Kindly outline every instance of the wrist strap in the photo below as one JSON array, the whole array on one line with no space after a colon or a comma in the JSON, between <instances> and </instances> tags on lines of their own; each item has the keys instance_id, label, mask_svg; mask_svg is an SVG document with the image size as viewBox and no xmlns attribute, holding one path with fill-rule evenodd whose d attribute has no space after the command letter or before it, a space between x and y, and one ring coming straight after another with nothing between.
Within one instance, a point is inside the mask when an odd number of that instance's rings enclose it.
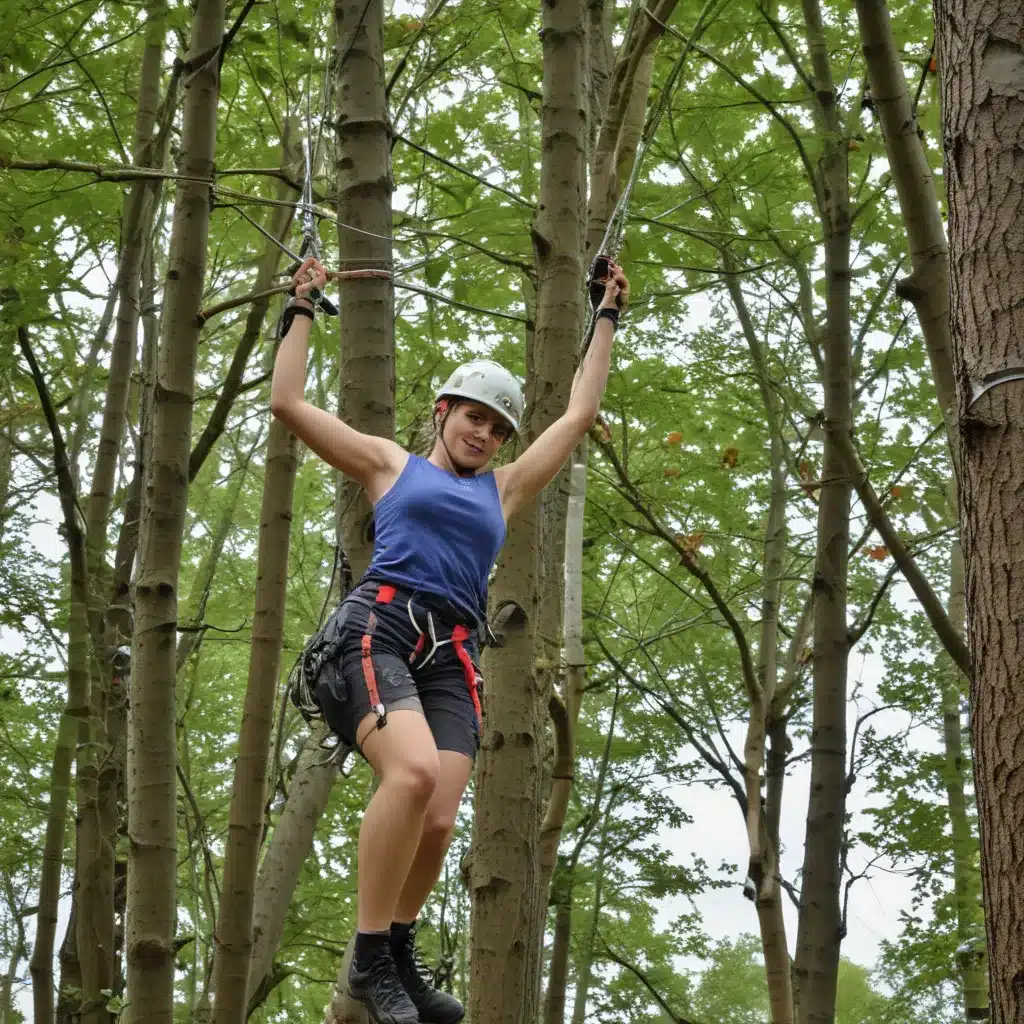
<instances>
[{"instance_id":1,"label":"wrist strap","mask_svg":"<svg viewBox=\"0 0 1024 1024\"><path fill-rule=\"evenodd\" d=\"M315 319L315 315L312 309L296 304L291 304L285 308L281 318L280 337L284 338L291 328L293 322L296 315L301 315L307 317L313 322Z\"/></svg>"},{"instance_id":2,"label":"wrist strap","mask_svg":"<svg viewBox=\"0 0 1024 1024\"><path fill-rule=\"evenodd\" d=\"M613 324L613 328L617 329L619 324L619 310L606 307L598 310L595 317L595 325L598 319L605 318L611 320Z\"/></svg>"}]
</instances>

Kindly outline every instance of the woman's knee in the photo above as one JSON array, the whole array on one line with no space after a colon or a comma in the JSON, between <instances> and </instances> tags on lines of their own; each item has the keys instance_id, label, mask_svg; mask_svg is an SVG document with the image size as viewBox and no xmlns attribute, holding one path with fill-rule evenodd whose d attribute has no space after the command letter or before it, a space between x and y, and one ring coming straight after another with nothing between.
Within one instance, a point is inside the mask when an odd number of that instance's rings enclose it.
<instances>
[{"instance_id":1,"label":"woman's knee","mask_svg":"<svg viewBox=\"0 0 1024 1024\"><path fill-rule=\"evenodd\" d=\"M379 729L370 726L362 743L363 752L384 786L399 788L417 800L429 801L437 786L440 775L440 759L431 733L421 712L409 709L401 709L389 713L386 727Z\"/></svg>"},{"instance_id":2,"label":"woman's knee","mask_svg":"<svg viewBox=\"0 0 1024 1024\"><path fill-rule=\"evenodd\" d=\"M425 818L422 834L424 840L438 846L447 846L454 831L456 820L456 813L430 808Z\"/></svg>"},{"instance_id":3,"label":"woman's knee","mask_svg":"<svg viewBox=\"0 0 1024 1024\"><path fill-rule=\"evenodd\" d=\"M382 768L381 779L383 784L398 787L411 796L426 803L433 795L439 779L440 770L436 751L410 751L403 757L393 759Z\"/></svg>"}]
</instances>

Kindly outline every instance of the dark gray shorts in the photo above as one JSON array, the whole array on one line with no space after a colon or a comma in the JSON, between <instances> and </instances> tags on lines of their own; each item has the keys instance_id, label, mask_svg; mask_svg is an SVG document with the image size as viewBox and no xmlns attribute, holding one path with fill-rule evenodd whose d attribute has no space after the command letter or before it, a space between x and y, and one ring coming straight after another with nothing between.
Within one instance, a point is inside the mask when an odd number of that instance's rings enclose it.
<instances>
[{"instance_id":1,"label":"dark gray shorts","mask_svg":"<svg viewBox=\"0 0 1024 1024\"><path fill-rule=\"evenodd\" d=\"M388 711L414 708L425 716L438 749L457 751L475 759L480 740L483 686L479 670L479 652L475 634L466 627L443 623L418 596L372 581L355 587L321 631L324 639L319 652L314 695L330 728L347 744L356 747L356 730L367 714L376 713L378 728L386 728Z\"/></svg>"}]
</instances>

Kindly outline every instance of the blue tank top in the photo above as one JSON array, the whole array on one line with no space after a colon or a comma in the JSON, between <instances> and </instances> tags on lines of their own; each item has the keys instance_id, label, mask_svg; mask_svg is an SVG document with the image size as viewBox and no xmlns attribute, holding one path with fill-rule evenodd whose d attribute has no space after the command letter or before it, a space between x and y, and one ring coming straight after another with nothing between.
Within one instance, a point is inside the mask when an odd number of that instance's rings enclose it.
<instances>
[{"instance_id":1,"label":"blue tank top","mask_svg":"<svg viewBox=\"0 0 1024 1024\"><path fill-rule=\"evenodd\" d=\"M488 578L505 537L505 525L493 471L461 478L412 453L395 484L374 505L375 535L374 553L366 576L446 598L479 618L486 615Z\"/></svg>"}]
</instances>

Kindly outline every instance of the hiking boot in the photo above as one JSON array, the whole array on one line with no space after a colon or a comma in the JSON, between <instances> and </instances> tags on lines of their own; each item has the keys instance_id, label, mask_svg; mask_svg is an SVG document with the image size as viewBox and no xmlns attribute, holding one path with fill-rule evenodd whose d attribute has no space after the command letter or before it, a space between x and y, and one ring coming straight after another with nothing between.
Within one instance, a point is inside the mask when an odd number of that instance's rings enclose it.
<instances>
[{"instance_id":1,"label":"hiking boot","mask_svg":"<svg viewBox=\"0 0 1024 1024\"><path fill-rule=\"evenodd\" d=\"M394 959L388 953L373 960L365 971L358 970L355 961L351 965L348 978L349 995L365 1007L372 1024L420 1024L420 1018L399 977Z\"/></svg>"},{"instance_id":2,"label":"hiking boot","mask_svg":"<svg viewBox=\"0 0 1024 1024\"><path fill-rule=\"evenodd\" d=\"M393 925L391 948L399 978L419 1014L420 1024L458 1024L463 1020L465 1013L463 1006L455 997L431 986L433 974L420 958L415 942L415 924L412 924L405 935L397 934Z\"/></svg>"}]
</instances>

